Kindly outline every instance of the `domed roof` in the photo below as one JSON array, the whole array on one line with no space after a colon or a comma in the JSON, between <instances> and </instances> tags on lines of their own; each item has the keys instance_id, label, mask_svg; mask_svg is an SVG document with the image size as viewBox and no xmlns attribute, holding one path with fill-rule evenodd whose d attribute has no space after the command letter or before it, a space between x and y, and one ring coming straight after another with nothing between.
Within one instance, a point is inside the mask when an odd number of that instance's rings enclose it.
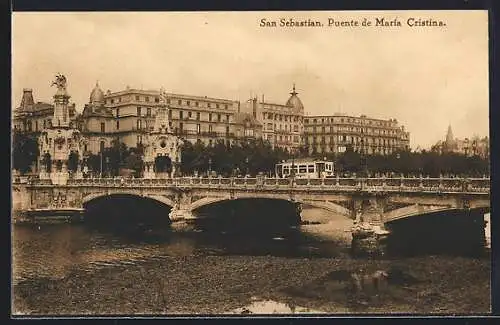
<instances>
[{"instance_id":1,"label":"domed roof","mask_svg":"<svg viewBox=\"0 0 500 325\"><path fill-rule=\"evenodd\" d=\"M97 82L96 83L96 84L90 95L90 103L93 104L103 104L104 102L104 93L100 88Z\"/></svg>"},{"instance_id":2,"label":"domed roof","mask_svg":"<svg viewBox=\"0 0 500 325\"><path fill-rule=\"evenodd\" d=\"M293 89L291 93L290 92L291 96L286 103L286 105L295 108L295 110L299 111L303 111L304 109L304 107L301 101L298 97L297 94L298 94L295 90L295 85L293 85Z\"/></svg>"}]
</instances>

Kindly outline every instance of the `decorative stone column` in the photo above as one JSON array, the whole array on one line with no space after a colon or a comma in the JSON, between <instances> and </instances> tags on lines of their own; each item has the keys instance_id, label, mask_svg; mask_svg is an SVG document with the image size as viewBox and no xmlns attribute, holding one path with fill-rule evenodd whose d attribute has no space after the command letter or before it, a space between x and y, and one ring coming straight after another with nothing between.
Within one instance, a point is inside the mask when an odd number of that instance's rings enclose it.
<instances>
[{"instance_id":1,"label":"decorative stone column","mask_svg":"<svg viewBox=\"0 0 500 325\"><path fill-rule=\"evenodd\" d=\"M383 217L384 207L385 203L383 198L374 195L372 196L363 196L354 199L355 220L352 230L352 234L351 251L354 256L371 256L369 257L383 256L386 252L386 240L389 234L389 232L384 228Z\"/></svg>"},{"instance_id":2,"label":"decorative stone column","mask_svg":"<svg viewBox=\"0 0 500 325\"><path fill-rule=\"evenodd\" d=\"M155 177L155 173L153 169L152 163L150 162L145 162L144 165L144 169L143 178L148 179L154 179Z\"/></svg>"},{"instance_id":3,"label":"decorative stone column","mask_svg":"<svg viewBox=\"0 0 500 325\"><path fill-rule=\"evenodd\" d=\"M171 222L172 229L177 230L183 231L188 230L192 230L196 219L196 217L192 211L190 206L191 202L191 193L188 191L179 191L176 196L174 206L169 214L169 218Z\"/></svg>"}]
</instances>

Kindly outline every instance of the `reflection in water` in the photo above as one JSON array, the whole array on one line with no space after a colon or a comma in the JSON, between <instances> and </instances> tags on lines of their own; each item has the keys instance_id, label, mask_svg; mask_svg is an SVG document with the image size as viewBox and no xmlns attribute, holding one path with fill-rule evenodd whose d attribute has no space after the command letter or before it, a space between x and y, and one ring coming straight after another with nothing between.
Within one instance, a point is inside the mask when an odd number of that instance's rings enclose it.
<instances>
[{"instance_id":1,"label":"reflection in water","mask_svg":"<svg viewBox=\"0 0 500 325\"><path fill-rule=\"evenodd\" d=\"M279 226L263 222L257 223L259 231L247 231L240 227L231 227L231 223L225 222L221 230L217 226L218 220L214 218L200 223L190 232L174 232L168 225L156 226L141 225L122 221L119 225L103 224L92 222L80 224L69 224L15 225L13 233L13 276L15 281L37 277L60 278L72 270L79 269L92 271L97 268L116 265L127 265L139 263L149 259L162 258L169 256L208 255L224 255L289 256L293 257L312 256L335 257L347 253L349 243L333 236L320 237L314 226L290 226L285 223ZM339 234L344 235L343 229Z\"/></svg>"},{"instance_id":2,"label":"reflection in water","mask_svg":"<svg viewBox=\"0 0 500 325\"><path fill-rule=\"evenodd\" d=\"M239 255L301 257L330 257L349 258L351 220L341 216L332 216L330 212L314 209L305 209L302 214L303 220L319 224L297 225L294 219L287 216L280 219L278 214L269 219L269 214L254 213L244 220L240 218L227 219L209 218L198 223L192 231L184 232L176 232L163 222L154 224L155 218L151 217L146 224L137 223L137 219L124 219L117 223L102 222L105 215L96 214L98 218L82 224L71 224L13 225L13 280L17 282L25 279L44 278L61 278L75 269L90 271L104 267L134 265L152 259L162 259L171 256L210 255ZM164 213L158 213L159 217L164 219ZM489 227L486 237L489 240ZM240 227L247 224L249 228ZM489 221L489 213L485 219Z\"/></svg>"},{"instance_id":3,"label":"reflection in water","mask_svg":"<svg viewBox=\"0 0 500 325\"><path fill-rule=\"evenodd\" d=\"M226 314L284 314L307 313L316 314L325 312L295 305L278 302L271 300L258 300L254 297L252 297L253 302L246 306L238 308Z\"/></svg>"}]
</instances>

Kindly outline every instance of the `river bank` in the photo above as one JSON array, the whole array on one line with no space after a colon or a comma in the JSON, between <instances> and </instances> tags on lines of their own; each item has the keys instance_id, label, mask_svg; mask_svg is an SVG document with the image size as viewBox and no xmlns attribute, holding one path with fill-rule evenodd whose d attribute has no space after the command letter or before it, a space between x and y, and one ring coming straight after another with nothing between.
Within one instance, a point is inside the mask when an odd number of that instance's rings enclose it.
<instances>
[{"instance_id":1,"label":"river bank","mask_svg":"<svg viewBox=\"0 0 500 325\"><path fill-rule=\"evenodd\" d=\"M490 260L486 258L479 259L435 256L401 259L396 261L384 260L375 261L365 260L321 258L291 258L267 256L165 256L160 259L151 259L135 265L111 266L90 272L79 269L72 271L60 279L39 278L22 281L13 286L14 314L49 315L172 314L223 314L249 304L256 299L269 299L286 303L291 306L301 306L328 313L396 313L481 314L490 312ZM346 290L346 285L332 275L339 271L354 272L369 272L393 269L404 270L416 280L412 283L400 284L390 284L388 291L369 297L355 297Z\"/></svg>"}]
</instances>

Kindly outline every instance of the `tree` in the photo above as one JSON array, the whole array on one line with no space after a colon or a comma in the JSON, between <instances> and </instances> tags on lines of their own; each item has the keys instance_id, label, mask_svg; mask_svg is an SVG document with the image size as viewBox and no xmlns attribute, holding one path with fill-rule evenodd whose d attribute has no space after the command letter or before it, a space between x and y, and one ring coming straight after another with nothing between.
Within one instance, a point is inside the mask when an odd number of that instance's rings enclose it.
<instances>
[{"instance_id":1,"label":"tree","mask_svg":"<svg viewBox=\"0 0 500 325\"><path fill-rule=\"evenodd\" d=\"M39 151L37 139L35 135L22 133L19 131L15 130L13 134L12 144L13 168L23 174L31 171L31 167L33 163L37 161L39 155Z\"/></svg>"},{"instance_id":2,"label":"tree","mask_svg":"<svg viewBox=\"0 0 500 325\"><path fill-rule=\"evenodd\" d=\"M142 173L143 167L143 160L141 155L136 154L134 150L131 150L131 152L126 158L124 162L124 168L129 169L134 171L134 176L136 177L140 177Z\"/></svg>"}]
</instances>

